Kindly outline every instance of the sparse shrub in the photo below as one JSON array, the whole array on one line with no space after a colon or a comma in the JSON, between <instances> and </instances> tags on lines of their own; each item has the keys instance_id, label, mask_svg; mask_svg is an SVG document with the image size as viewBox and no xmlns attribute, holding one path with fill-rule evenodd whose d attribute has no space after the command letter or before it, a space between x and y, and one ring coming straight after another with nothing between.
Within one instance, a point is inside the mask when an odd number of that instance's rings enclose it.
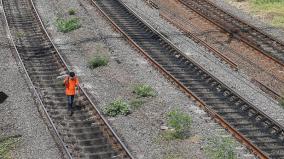
<instances>
[{"instance_id":1,"label":"sparse shrub","mask_svg":"<svg viewBox=\"0 0 284 159\"><path fill-rule=\"evenodd\" d=\"M140 97L147 97L152 96L152 97L156 95L154 89L150 86L145 84L142 84L138 85L134 87L134 91L132 91Z\"/></svg>"},{"instance_id":2,"label":"sparse shrub","mask_svg":"<svg viewBox=\"0 0 284 159\"><path fill-rule=\"evenodd\" d=\"M214 137L209 139L207 139L208 143L206 147L205 146L205 151L207 155L210 159L224 159L222 158L231 159L237 159L236 154L234 151L235 143L231 138L227 137Z\"/></svg>"},{"instance_id":3,"label":"sparse shrub","mask_svg":"<svg viewBox=\"0 0 284 159\"><path fill-rule=\"evenodd\" d=\"M60 32L66 33L72 31L81 27L79 20L80 19L75 18L71 18L69 19L57 19L56 24L57 27Z\"/></svg>"},{"instance_id":4,"label":"sparse shrub","mask_svg":"<svg viewBox=\"0 0 284 159\"><path fill-rule=\"evenodd\" d=\"M179 110L172 110L174 111L170 111L167 115L167 122L170 127L174 129L172 132L167 132L168 134L166 135L172 135L173 139L174 138L182 139L187 137L186 134L186 132L190 129L192 121L192 118L187 114Z\"/></svg>"},{"instance_id":5,"label":"sparse shrub","mask_svg":"<svg viewBox=\"0 0 284 159\"><path fill-rule=\"evenodd\" d=\"M130 105L133 110L138 109L146 102L140 99L135 99L131 101L130 100Z\"/></svg>"},{"instance_id":6,"label":"sparse shrub","mask_svg":"<svg viewBox=\"0 0 284 159\"><path fill-rule=\"evenodd\" d=\"M102 66L106 66L108 63L108 59L105 57L101 56L97 56L93 58L89 63L89 67L92 69Z\"/></svg>"},{"instance_id":7,"label":"sparse shrub","mask_svg":"<svg viewBox=\"0 0 284 159\"><path fill-rule=\"evenodd\" d=\"M68 12L69 15L75 15L76 13L75 9L71 8L73 9L69 9Z\"/></svg>"},{"instance_id":8,"label":"sparse shrub","mask_svg":"<svg viewBox=\"0 0 284 159\"><path fill-rule=\"evenodd\" d=\"M106 108L104 112L109 116L114 117L118 115L128 115L130 112L129 105L121 99L117 99L119 100L116 100L110 103Z\"/></svg>"},{"instance_id":9,"label":"sparse shrub","mask_svg":"<svg viewBox=\"0 0 284 159\"><path fill-rule=\"evenodd\" d=\"M0 138L0 158L3 159L9 159L11 158L10 153L10 152L16 145L20 140L21 135L20 137L20 135L15 135L17 136L13 136L5 138Z\"/></svg>"}]
</instances>

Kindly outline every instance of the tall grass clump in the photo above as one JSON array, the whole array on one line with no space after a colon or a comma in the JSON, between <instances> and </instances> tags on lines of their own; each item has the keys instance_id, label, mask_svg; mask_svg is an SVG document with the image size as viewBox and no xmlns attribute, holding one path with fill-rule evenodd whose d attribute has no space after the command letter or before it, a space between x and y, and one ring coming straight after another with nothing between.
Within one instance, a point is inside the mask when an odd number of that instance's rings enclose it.
<instances>
[{"instance_id":1,"label":"tall grass clump","mask_svg":"<svg viewBox=\"0 0 284 159\"><path fill-rule=\"evenodd\" d=\"M102 56L96 56L92 59L91 60L90 62L89 60L89 67L92 69L102 66L106 66L108 63L108 59L106 57Z\"/></svg>"},{"instance_id":2,"label":"tall grass clump","mask_svg":"<svg viewBox=\"0 0 284 159\"><path fill-rule=\"evenodd\" d=\"M134 88L134 91L132 91L140 97L154 97L156 94L154 89L150 86L146 84L138 84L140 85L136 85Z\"/></svg>"},{"instance_id":3,"label":"tall grass clump","mask_svg":"<svg viewBox=\"0 0 284 159\"><path fill-rule=\"evenodd\" d=\"M231 138L227 137L212 137L214 138L209 138L207 139L208 143L206 147L205 146L205 151L207 155L210 159L237 159L237 156L234 150L235 144L235 143Z\"/></svg>"},{"instance_id":4,"label":"tall grass clump","mask_svg":"<svg viewBox=\"0 0 284 159\"><path fill-rule=\"evenodd\" d=\"M66 33L72 31L81 27L80 23L78 18L72 18L68 19L57 19L56 22L57 29L61 32Z\"/></svg>"},{"instance_id":5,"label":"tall grass clump","mask_svg":"<svg viewBox=\"0 0 284 159\"><path fill-rule=\"evenodd\" d=\"M106 114L109 116L114 117L118 115L128 115L130 112L129 106L126 102L121 99L118 99L114 101L109 104L106 108L104 112Z\"/></svg>"}]
</instances>

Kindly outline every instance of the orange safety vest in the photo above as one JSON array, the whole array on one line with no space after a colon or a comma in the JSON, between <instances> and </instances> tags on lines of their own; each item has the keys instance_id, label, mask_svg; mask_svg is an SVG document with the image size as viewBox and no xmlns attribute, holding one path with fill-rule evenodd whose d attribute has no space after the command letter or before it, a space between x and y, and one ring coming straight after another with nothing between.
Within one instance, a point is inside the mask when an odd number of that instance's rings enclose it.
<instances>
[{"instance_id":1,"label":"orange safety vest","mask_svg":"<svg viewBox=\"0 0 284 159\"><path fill-rule=\"evenodd\" d=\"M72 79L69 78L71 77L68 77L64 79L64 83L66 88L66 92L65 90L66 95L75 95L75 87L78 86L79 82L77 77L76 76Z\"/></svg>"}]
</instances>

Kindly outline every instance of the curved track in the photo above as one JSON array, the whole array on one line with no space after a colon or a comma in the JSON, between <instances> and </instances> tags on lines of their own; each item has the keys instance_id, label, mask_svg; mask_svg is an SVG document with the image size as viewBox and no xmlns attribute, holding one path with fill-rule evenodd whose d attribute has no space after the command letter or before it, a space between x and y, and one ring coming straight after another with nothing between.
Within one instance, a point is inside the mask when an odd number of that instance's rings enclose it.
<instances>
[{"instance_id":1,"label":"curved track","mask_svg":"<svg viewBox=\"0 0 284 159\"><path fill-rule=\"evenodd\" d=\"M275 39L263 32L259 29L253 26L248 24L240 19L224 11L213 4L207 0L179 0L180 2L208 20L225 30L233 36L243 41L258 50L272 59L283 66L284 64L284 46L283 42Z\"/></svg>"},{"instance_id":2,"label":"curved track","mask_svg":"<svg viewBox=\"0 0 284 159\"><path fill-rule=\"evenodd\" d=\"M82 93L78 97L76 100L75 109L73 116L69 116L67 113L67 101L62 84L62 79L58 79L56 78L70 71L61 57L44 28L42 23L35 9L32 1L28 0L2 0L6 19L13 39L13 43L15 48L33 87L36 93L57 136L57 138L64 149L65 154L70 158L91 158L95 159L118 158L133 158L126 148L94 105L84 90L80 88Z\"/></svg>"},{"instance_id":3,"label":"curved track","mask_svg":"<svg viewBox=\"0 0 284 159\"><path fill-rule=\"evenodd\" d=\"M240 96L217 79L195 62L188 58L165 38L133 12L119 0L93 0L93 3L106 18L112 23L114 27L122 33L130 43L134 45L153 65L167 77L174 82L187 94L193 99L223 126L229 131L241 142L249 148L255 154L261 158L284 158L284 131L283 127Z\"/></svg>"}]
</instances>

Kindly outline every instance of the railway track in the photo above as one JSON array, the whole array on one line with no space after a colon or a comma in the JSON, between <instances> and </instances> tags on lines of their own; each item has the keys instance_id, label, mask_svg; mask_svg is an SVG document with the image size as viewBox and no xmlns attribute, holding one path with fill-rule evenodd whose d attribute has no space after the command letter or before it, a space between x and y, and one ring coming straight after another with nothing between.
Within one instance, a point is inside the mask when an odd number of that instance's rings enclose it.
<instances>
[{"instance_id":1,"label":"railway track","mask_svg":"<svg viewBox=\"0 0 284 159\"><path fill-rule=\"evenodd\" d=\"M92 0L94 6L109 20L116 30L120 31L129 42L145 56L147 60L163 74L172 81L189 96L194 100L218 122L236 137L239 141L245 145L256 155L261 158L284 158L284 131L283 127L264 113L244 99L217 79L204 69L181 52L162 35L145 22L123 3L119 0Z\"/></svg>"},{"instance_id":2,"label":"railway track","mask_svg":"<svg viewBox=\"0 0 284 159\"><path fill-rule=\"evenodd\" d=\"M284 87L283 65L274 62L269 58L257 50L248 45L240 40L233 38L225 31L221 28L210 22L206 19L201 16L197 13L185 6L179 2L175 1L160 0L156 0L155 3L159 5L159 12L161 17L177 27L180 30L187 36L194 41L205 48L214 55L222 61L225 62L235 70L245 71L243 72L250 77L252 81L258 81L253 83L258 87L266 93L277 100L281 100L282 91Z\"/></svg>"},{"instance_id":3,"label":"railway track","mask_svg":"<svg viewBox=\"0 0 284 159\"><path fill-rule=\"evenodd\" d=\"M45 112L54 130L58 142L62 147L64 153L67 158L90 158L95 159L118 158L133 158L125 146L111 128L105 119L101 115L84 90L80 88L82 93L81 92L75 106L75 110L73 116L69 116L67 113L67 105L66 98L62 84L62 79L58 80L57 77L67 73L69 70L66 64L58 52L44 28L39 16L31 0L1 0L2 3L8 27L13 38L12 44L13 43L22 65L23 65L26 72L36 94L39 98Z\"/></svg>"},{"instance_id":4,"label":"railway track","mask_svg":"<svg viewBox=\"0 0 284 159\"><path fill-rule=\"evenodd\" d=\"M263 32L259 29L253 26L248 24L242 20L224 11L215 5L211 2L207 0L177 0L203 17L215 24L229 33L234 37L243 41L261 52L265 55L283 66L284 64L284 43L278 40Z\"/></svg>"}]
</instances>

